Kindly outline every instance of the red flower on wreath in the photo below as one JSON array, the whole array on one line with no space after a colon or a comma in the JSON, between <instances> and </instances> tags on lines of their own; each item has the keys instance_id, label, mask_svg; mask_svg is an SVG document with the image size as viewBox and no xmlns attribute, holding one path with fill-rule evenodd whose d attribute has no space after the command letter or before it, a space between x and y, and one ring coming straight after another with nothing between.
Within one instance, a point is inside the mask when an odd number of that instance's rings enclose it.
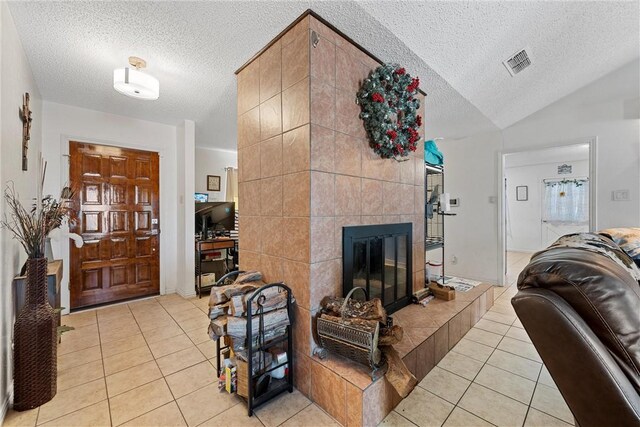
<instances>
[{"instance_id":1,"label":"red flower on wreath","mask_svg":"<svg viewBox=\"0 0 640 427\"><path fill-rule=\"evenodd\" d=\"M416 77L412 79L411 83L407 86L406 90L410 92L412 92L416 90L419 86L419 79L420 78Z\"/></svg>"},{"instance_id":2,"label":"red flower on wreath","mask_svg":"<svg viewBox=\"0 0 640 427\"><path fill-rule=\"evenodd\" d=\"M419 115L417 115L416 118L416 124L417 126L421 126L422 124L422 117Z\"/></svg>"},{"instance_id":3,"label":"red flower on wreath","mask_svg":"<svg viewBox=\"0 0 640 427\"><path fill-rule=\"evenodd\" d=\"M397 137L397 132L394 130L388 130L386 133L393 142Z\"/></svg>"},{"instance_id":4,"label":"red flower on wreath","mask_svg":"<svg viewBox=\"0 0 640 427\"><path fill-rule=\"evenodd\" d=\"M419 135L417 131L416 130L412 128L408 128L408 132L409 136L408 139L410 144L414 143L419 139Z\"/></svg>"},{"instance_id":5,"label":"red flower on wreath","mask_svg":"<svg viewBox=\"0 0 640 427\"><path fill-rule=\"evenodd\" d=\"M371 99L372 97L372 101L375 102L381 103L384 102L384 98L381 94L376 92L377 93L373 93Z\"/></svg>"},{"instance_id":6,"label":"red flower on wreath","mask_svg":"<svg viewBox=\"0 0 640 427\"><path fill-rule=\"evenodd\" d=\"M405 68L399 68L395 70L395 73L398 75L402 75L406 74L406 72Z\"/></svg>"}]
</instances>

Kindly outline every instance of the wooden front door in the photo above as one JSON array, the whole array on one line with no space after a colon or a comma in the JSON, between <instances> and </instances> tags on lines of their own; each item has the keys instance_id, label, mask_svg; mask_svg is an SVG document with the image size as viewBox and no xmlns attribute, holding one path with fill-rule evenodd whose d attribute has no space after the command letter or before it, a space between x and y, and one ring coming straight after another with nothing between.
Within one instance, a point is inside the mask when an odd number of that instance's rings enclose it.
<instances>
[{"instance_id":1,"label":"wooden front door","mask_svg":"<svg viewBox=\"0 0 640 427\"><path fill-rule=\"evenodd\" d=\"M71 273L70 284L72 309L159 293L159 157L157 153L77 142L70 142L70 183L76 190L74 204L77 214L77 221L69 230L82 236L84 243L83 248L76 248L74 244L70 244Z\"/></svg>"}]
</instances>

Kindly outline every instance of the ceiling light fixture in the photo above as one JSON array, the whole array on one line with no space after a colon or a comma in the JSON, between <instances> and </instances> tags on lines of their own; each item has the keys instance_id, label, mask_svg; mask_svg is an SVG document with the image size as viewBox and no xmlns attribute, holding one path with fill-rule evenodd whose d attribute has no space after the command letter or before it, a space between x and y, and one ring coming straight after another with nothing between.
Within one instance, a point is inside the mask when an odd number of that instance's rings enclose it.
<instances>
[{"instance_id":1,"label":"ceiling light fixture","mask_svg":"<svg viewBox=\"0 0 640 427\"><path fill-rule=\"evenodd\" d=\"M146 61L135 56L131 56L128 61L133 68L128 67L115 69L113 75L113 86L115 90L129 97L146 100L156 100L159 96L159 81L154 77L142 71L146 66Z\"/></svg>"}]
</instances>

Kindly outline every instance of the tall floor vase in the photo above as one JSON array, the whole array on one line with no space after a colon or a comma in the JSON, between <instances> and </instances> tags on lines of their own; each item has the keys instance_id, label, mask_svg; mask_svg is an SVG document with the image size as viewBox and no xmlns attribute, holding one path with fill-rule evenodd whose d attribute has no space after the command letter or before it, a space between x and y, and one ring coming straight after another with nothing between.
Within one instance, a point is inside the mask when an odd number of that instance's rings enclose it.
<instances>
[{"instance_id":1,"label":"tall floor vase","mask_svg":"<svg viewBox=\"0 0 640 427\"><path fill-rule=\"evenodd\" d=\"M25 305L17 317L14 328L14 410L21 411L35 408L49 401L55 396L57 388L57 326L55 313L47 299L47 258L38 258L27 260L26 297Z\"/></svg>"}]
</instances>

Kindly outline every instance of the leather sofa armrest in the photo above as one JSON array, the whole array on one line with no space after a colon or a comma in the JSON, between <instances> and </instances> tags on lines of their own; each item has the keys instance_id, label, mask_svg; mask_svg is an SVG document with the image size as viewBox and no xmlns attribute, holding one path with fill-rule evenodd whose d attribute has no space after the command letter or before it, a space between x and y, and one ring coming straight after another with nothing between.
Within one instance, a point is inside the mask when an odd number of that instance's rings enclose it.
<instances>
[{"instance_id":1,"label":"leather sofa armrest","mask_svg":"<svg viewBox=\"0 0 640 427\"><path fill-rule=\"evenodd\" d=\"M623 370L612 355L570 305L555 293L545 289L525 289L519 291L511 300L513 307L578 423L582 427L612 425L640 425L640 397L633 382Z\"/></svg>"}]
</instances>

